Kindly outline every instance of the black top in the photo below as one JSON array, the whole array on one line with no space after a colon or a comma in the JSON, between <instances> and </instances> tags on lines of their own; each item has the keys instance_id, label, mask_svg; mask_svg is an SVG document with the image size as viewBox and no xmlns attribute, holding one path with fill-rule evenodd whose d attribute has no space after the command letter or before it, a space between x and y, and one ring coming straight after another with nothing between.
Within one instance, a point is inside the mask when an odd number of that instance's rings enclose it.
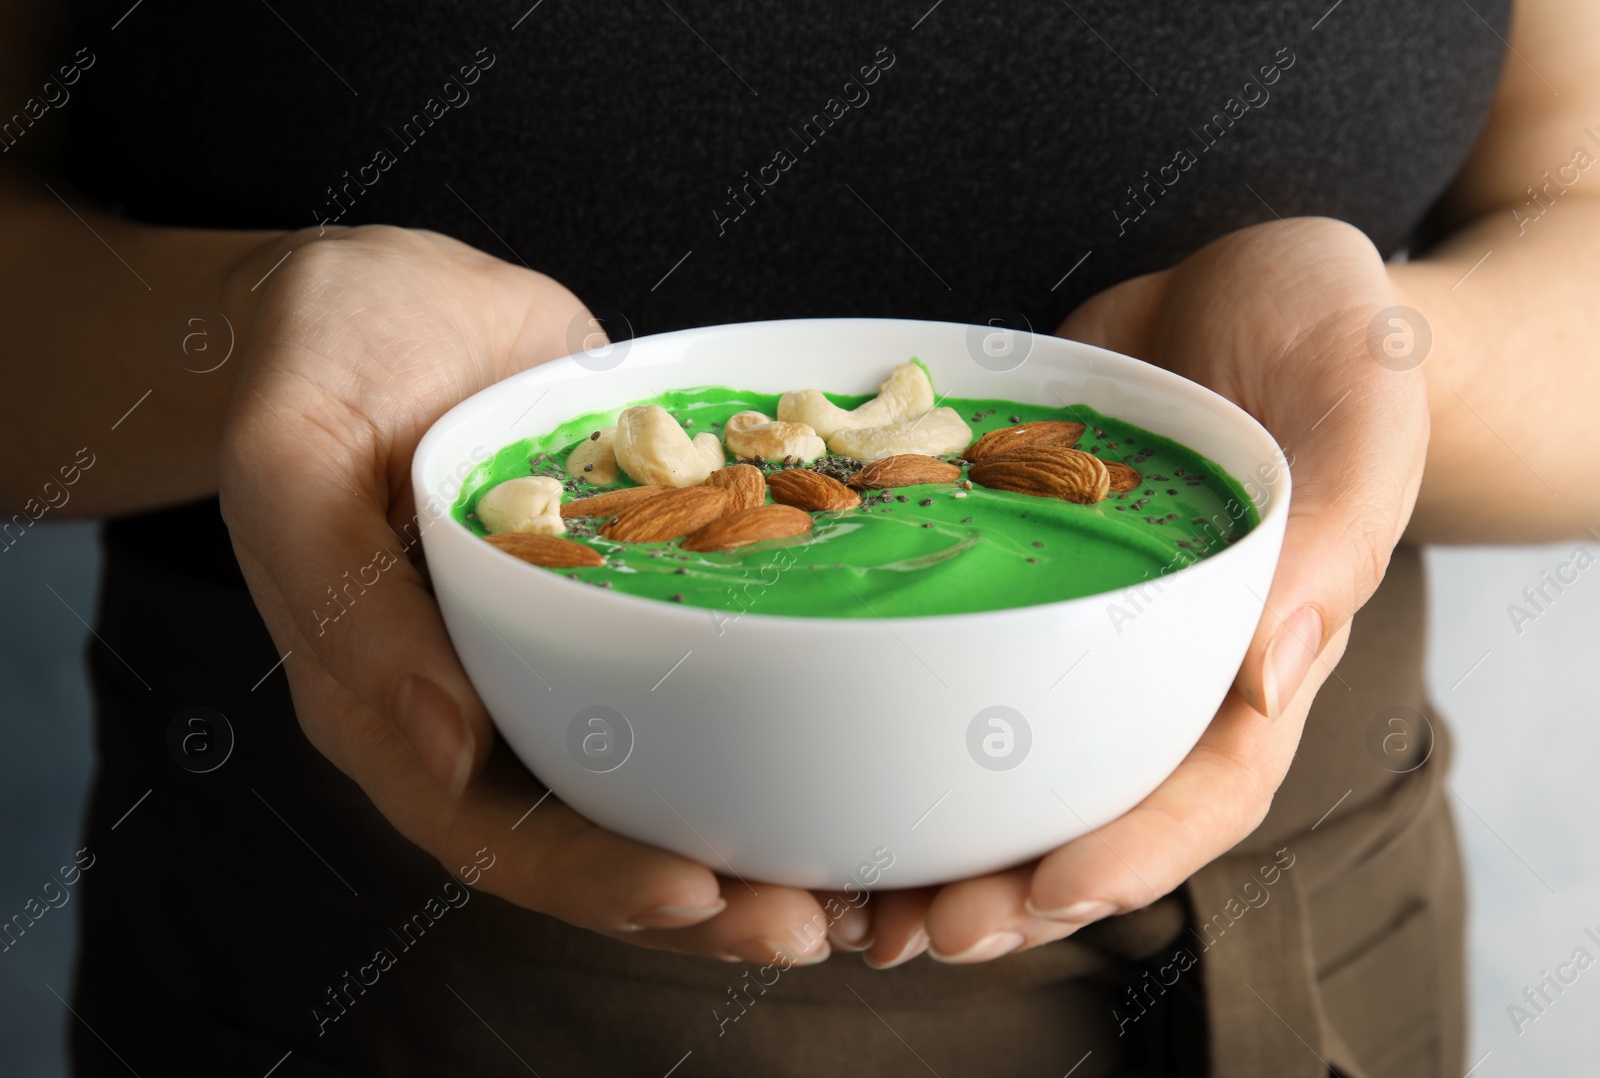
<instances>
[{"instance_id":1,"label":"black top","mask_svg":"<svg viewBox=\"0 0 1600 1078\"><path fill-rule=\"evenodd\" d=\"M1324 214L1360 226L1385 253L1402 245L1472 147L1493 93L1507 15L1503 0L1476 5L1413 1L1327 10L1323 2L988 3L888 4L630 2L594 5L542 0L518 22L516 6L425 1L370 6L291 0L223 5L181 0L142 4L110 31L128 4L87 1L77 40L97 55L65 117L76 126L69 173L93 195L146 222L225 227L288 228L330 219L430 227L555 276L588 303L622 311L638 334L723 322L793 316L870 315L960 320L1002 304L1048 332L1081 300L1122 279L1166 267L1221 234L1280 215Z\"/></svg>"},{"instance_id":2,"label":"black top","mask_svg":"<svg viewBox=\"0 0 1600 1078\"><path fill-rule=\"evenodd\" d=\"M1013 324L1050 332L1079 302L1112 284L1169 266L1219 235L1278 216L1326 215L1360 226L1387 255L1406 243L1472 147L1492 97L1510 5L1412 2L1334 8L1273 0L998 5L957 0L935 6L636 2L602 6L543 0L524 12L431 0L371 7L292 0L222 5L81 0L76 37L94 56L63 119L74 126L66 173L93 196L140 221L251 229L379 222L434 229L553 275L601 315L614 338L767 317L867 315L970 321L1004 308ZM209 511L200 522L156 521L145 545L196 566L232 559Z\"/></svg>"}]
</instances>

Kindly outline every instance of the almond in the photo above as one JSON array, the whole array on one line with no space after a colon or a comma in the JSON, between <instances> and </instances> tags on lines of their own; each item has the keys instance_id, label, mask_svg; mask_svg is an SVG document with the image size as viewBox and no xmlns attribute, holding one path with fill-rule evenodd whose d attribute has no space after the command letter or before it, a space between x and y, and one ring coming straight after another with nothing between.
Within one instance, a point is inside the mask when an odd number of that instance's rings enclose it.
<instances>
[{"instance_id":1,"label":"almond","mask_svg":"<svg viewBox=\"0 0 1600 1078\"><path fill-rule=\"evenodd\" d=\"M919 454L902 454L879 459L867 465L846 480L849 486L859 489L885 489L955 481L960 478L961 470L958 466L933 457Z\"/></svg>"},{"instance_id":2,"label":"almond","mask_svg":"<svg viewBox=\"0 0 1600 1078\"><path fill-rule=\"evenodd\" d=\"M1143 481L1142 475L1128 465L1117 462L1104 462L1109 475L1109 492L1114 493L1119 493L1131 490L1139 486Z\"/></svg>"},{"instance_id":3,"label":"almond","mask_svg":"<svg viewBox=\"0 0 1600 1078\"><path fill-rule=\"evenodd\" d=\"M775 473L767 478L767 484L775 502L810 512L846 510L860 506L861 496L832 477L807 469L790 469Z\"/></svg>"},{"instance_id":4,"label":"almond","mask_svg":"<svg viewBox=\"0 0 1600 1078\"><path fill-rule=\"evenodd\" d=\"M695 552L722 551L765 541L804 534L813 528L813 519L807 511L785 504L769 504L728 514L704 526L685 539L681 545L683 550Z\"/></svg>"},{"instance_id":5,"label":"almond","mask_svg":"<svg viewBox=\"0 0 1600 1078\"><path fill-rule=\"evenodd\" d=\"M1077 422L1043 420L999 429L985 434L963 452L963 457L974 463L1003 459L1016 450L1044 446L1073 447L1085 430L1085 425Z\"/></svg>"},{"instance_id":6,"label":"almond","mask_svg":"<svg viewBox=\"0 0 1600 1078\"><path fill-rule=\"evenodd\" d=\"M608 516L623 509L673 489L665 486L647 485L612 491L561 505L559 514L564 518Z\"/></svg>"},{"instance_id":7,"label":"almond","mask_svg":"<svg viewBox=\"0 0 1600 1078\"><path fill-rule=\"evenodd\" d=\"M727 503L726 491L715 488L701 486L674 489L627 507L601 527L599 534L612 541L635 543L662 541L691 533L722 515Z\"/></svg>"},{"instance_id":8,"label":"almond","mask_svg":"<svg viewBox=\"0 0 1600 1078\"><path fill-rule=\"evenodd\" d=\"M704 485L724 490L728 498L727 511L732 512L760 506L766 502L767 485L760 469L748 464L735 464L711 473Z\"/></svg>"},{"instance_id":9,"label":"almond","mask_svg":"<svg viewBox=\"0 0 1600 1078\"><path fill-rule=\"evenodd\" d=\"M1094 455L1061 446L1042 446L1015 450L1008 458L973 465L969 473L972 481L991 488L1045 497L1053 497L1080 504L1090 504L1104 500L1109 490L1109 473L1104 462Z\"/></svg>"},{"instance_id":10,"label":"almond","mask_svg":"<svg viewBox=\"0 0 1600 1078\"><path fill-rule=\"evenodd\" d=\"M554 568L601 567L605 562L600 552L584 544L558 537L515 532L505 532L487 536L487 542L508 554L535 565Z\"/></svg>"}]
</instances>

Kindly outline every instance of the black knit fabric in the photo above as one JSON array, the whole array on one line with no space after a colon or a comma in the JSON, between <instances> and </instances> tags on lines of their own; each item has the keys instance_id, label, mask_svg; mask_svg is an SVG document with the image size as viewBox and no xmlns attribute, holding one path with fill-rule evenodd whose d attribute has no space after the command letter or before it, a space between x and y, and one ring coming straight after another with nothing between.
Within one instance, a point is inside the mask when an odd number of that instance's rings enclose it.
<instances>
[{"instance_id":1,"label":"black knit fabric","mask_svg":"<svg viewBox=\"0 0 1600 1078\"><path fill-rule=\"evenodd\" d=\"M1507 1L1381 3L1271 0L1005 3L947 0L938 4L678 2L471 4L424 0L382 5L285 0L224 4L177 0L140 5L113 31L125 3L85 4L79 37L98 57L63 119L76 125L71 175L94 195L144 221L225 227L299 227L339 213L326 191L356 179L342 223L382 222L436 229L556 276L588 303L621 311L637 334L729 321L804 315L882 315L964 320L991 306L1010 307L1047 332L1083 299L1120 280L1167 266L1220 234L1279 215L1322 214L1357 224L1386 252L1399 246L1463 161L1487 113L1506 29ZM471 86L445 86L479 56L493 58ZM766 187L759 170L783 150L794 162ZM750 183L752 205L735 220L728 187ZM394 159L369 188L360 177L381 149Z\"/></svg>"}]
</instances>

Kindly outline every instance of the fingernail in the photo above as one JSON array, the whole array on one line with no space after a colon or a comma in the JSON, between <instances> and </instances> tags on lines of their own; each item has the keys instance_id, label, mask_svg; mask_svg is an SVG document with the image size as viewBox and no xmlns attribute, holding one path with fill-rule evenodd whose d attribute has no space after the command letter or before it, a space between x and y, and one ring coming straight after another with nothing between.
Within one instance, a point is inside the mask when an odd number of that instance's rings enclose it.
<instances>
[{"instance_id":1,"label":"fingernail","mask_svg":"<svg viewBox=\"0 0 1600 1078\"><path fill-rule=\"evenodd\" d=\"M446 788L452 798L460 798L470 776L474 757L475 739L472 731L454 701L439 686L424 678L413 675L402 681L396 693L394 712L396 726L427 768Z\"/></svg>"},{"instance_id":2,"label":"fingernail","mask_svg":"<svg viewBox=\"0 0 1600 1078\"><path fill-rule=\"evenodd\" d=\"M958 954L944 955L930 947L929 955L937 961L954 964L973 963L987 961L1012 952L1022 945L1024 938L1020 933L1006 931L989 935Z\"/></svg>"},{"instance_id":3,"label":"fingernail","mask_svg":"<svg viewBox=\"0 0 1600 1078\"><path fill-rule=\"evenodd\" d=\"M929 938L925 930L919 930L916 934L910 939L900 953L893 958L885 962L879 962L870 957L866 957L864 961L869 967L878 970L886 970L900 965L920 955L928 946Z\"/></svg>"},{"instance_id":4,"label":"fingernail","mask_svg":"<svg viewBox=\"0 0 1600 1078\"><path fill-rule=\"evenodd\" d=\"M1061 908L1045 910L1037 908L1029 899L1025 904L1027 911L1033 916L1054 921L1083 924L1099 920L1109 916L1117 911L1115 904L1102 900L1083 900Z\"/></svg>"},{"instance_id":5,"label":"fingernail","mask_svg":"<svg viewBox=\"0 0 1600 1078\"><path fill-rule=\"evenodd\" d=\"M1320 648L1322 640L1322 618L1316 607L1306 606L1294 612L1279 628L1269 644L1264 661L1264 679L1267 715L1270 719L1278 717L1287 703L1296 695Z\"/></svg>"},{"instance_id":6,"label":"fingernail","mask_svg":"<svg viewBox=\"0 0 1600 1078\"><path fill-rule=\"evenodd\" d=\"M863 939L853 940L846 938L838 929L830 928L828 932L828 939L833 949L844 953L854 953L868 950L876 940L869 936Z\"/></svg>"},{"instance_id":7,"label":"fingernail","mask_svg":"<svg viewBox=\"0 0 1600 1078\"><path fill-rule=\"evenodd\" d=\"M808 966L823 962L830 956L831 950L825 937L819 937L817 950L799 954L786 945L763 939L740 945L731 949L732 953L747 962L767 964L781 963L784 958L789 966Z\"/></svg>"},{"instance_id":8,"label":"fingernail","mask_svg":"<svg viewBox=\"0 0 1600 1078\"><path fill-rule=\"evenodd\" d=\"M640 913L631 919L627 927L634 930L676 928L700 923L721 913L727 906L726 900L719 897L713 904L701 907L674 905L662 905Z\"/></svg>"}]
</instances>

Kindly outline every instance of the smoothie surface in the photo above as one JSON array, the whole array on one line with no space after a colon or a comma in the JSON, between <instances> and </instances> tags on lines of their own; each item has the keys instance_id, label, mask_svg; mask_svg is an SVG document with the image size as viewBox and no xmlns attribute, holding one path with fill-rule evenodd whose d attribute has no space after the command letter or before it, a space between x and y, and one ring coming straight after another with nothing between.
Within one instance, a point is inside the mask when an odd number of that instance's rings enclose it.
<instances>
[{"instance_id":1,"label":"smoothie surface","mask_svg":"<svg viewBox=\"0 0 1600 1078\"><path fill-rule=\"evenodd\" d=\"M862 492L861 508L815 515L815 529L805 535L717 553L685 553L677 541L637 544L616 543L594 534L604 520L568 519L566 537L591 545L607 558L604 568L544 569L585 585L720 611L793 616L882 618L965 613L1028 606L1118 590L1168 574L1224 548L1258 524L1258 514L1239 484L1209 460L1168 439L1079 405L1059 407L951 397L938 402L959 412L977 437L990 430L1038 420L1075 420L1087 426L1077 448L1136 468L1144 483L1092 506L956 483ZM614 487L597 487L566 477L562 466L569 451L633 404L660 404L690 433L722 433L722 422L747 408L775 416L779 395L716 387L677 390L573 418L550 432L506 446L468 474L451 515L478 535L486 534L471 513L478 497L494 485L520 476L545 475L564 480L567 502L633 484L626 476ZM826 394L843 408L854 408L872 397Z\"/></svg>"}]
</instances>

